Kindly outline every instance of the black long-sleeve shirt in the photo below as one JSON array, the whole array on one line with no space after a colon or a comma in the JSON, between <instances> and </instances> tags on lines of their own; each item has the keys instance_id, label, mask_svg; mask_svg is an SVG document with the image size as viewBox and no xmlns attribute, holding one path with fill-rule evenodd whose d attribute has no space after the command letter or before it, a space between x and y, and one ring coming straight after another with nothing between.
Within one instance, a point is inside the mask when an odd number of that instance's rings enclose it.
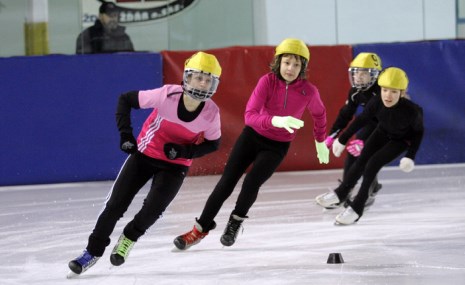
<instances>
[{"instance_id":1,"label":"black long-sleeve shirt","mask_svg":"<svg viewBox=\"0 0 465 285\"><path fill-rule=\"evenodd\" d=\"M367 90L360 90L356 88L352 87L348 93L348 97L344 106L340 110L336 119L330 131L330 136L336 137L339 133L341 131L347 127L347 126L353 118L357 111L358 107L365 107L368 102L373 98L380 95L380 86L376 83ZM376 126L376 121L371 124L367 124L360 138L365 139L369 136Z\"/></svg>"},{"instance_id":2,"label":"black long-sleeve shirt","mask_svg":"<svg viewBox=\"0 0 465 285\"><path fill-rule=\"evenodd\" d=\"M389 108L385 107L381 99L381 96L377 96L367 104L363 111L349 126L339 137L339 142L345 145L351 136L364 126L374 120L378 122L376 126L392 140L405 140L409 145L405 156L414 160L422 140L424 131L423 120L423 111L421 107L408 99L402 97L397 104Z\"/></svg>"}]
</instances>

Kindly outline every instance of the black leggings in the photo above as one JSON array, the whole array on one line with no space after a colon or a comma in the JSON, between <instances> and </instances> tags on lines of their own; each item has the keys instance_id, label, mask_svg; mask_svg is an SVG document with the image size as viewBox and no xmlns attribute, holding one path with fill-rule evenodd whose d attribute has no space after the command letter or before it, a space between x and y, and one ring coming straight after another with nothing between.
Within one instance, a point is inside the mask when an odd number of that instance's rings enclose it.
<instances>
[{"instance_id":1,"label":"black leggings","mask_svg":"<svg viewBox=\"0 0 465 285\"><path fill-rule=\"evenodd\" d=\"M345 200L353 187L355 186L362 175L364 176L358 193L351 203L351 207L361 216L363 212L366 200L368 199L370 186L383 166L391 162L406 150L408 146L406 142L401 140L392 140L383 132L378 129L376 129L370 136L366 142L361 154L358 158L352 165L346 174L342 183L335 191L338 197L341 201Z\"/></svg>"},{"instance_id":2,"label":"black leggings","mask_svg":"<svg viewBox=\"0 0 465 285\"><path fill-rule=\"evenodd\" d=\"M149 191L140 210L134 217L125 227L123 232L125 236L131 240L136 241L151 227L162 214L177 194L187 173L188 167L177 165L150 158L138 152L129 156L123 166L106 200L104 207L99 215L94 229L89 238L87 249L93 256L102 256L106 248L110 243L110 236L117 222L127 210L133 199L142 187L152 178L153 180Z\"/></svg>"},{"instance_id":3,"label":"black leggings","mask_svg":"<svg viewBox=\"0 0 465 285\"><path fill-rule=\"evenodd\" d=\"M358 139L364 141L364 144L367 140L367 139L374 130L376 128L376 124L374 123L370 123L359 131L356 135L356 139ZM359 157L354 157L352 154L348 153L347 154L346 158L344 162L343 175L343 180L347 178L345 177L349 171L350 168L357 159ZM376 176L371 186L375 186L378 185L378 180ZM373 191L373 187L369 190Z\"/></svg>"},{"instance_id":4,"label":"black leggings","mask_svg":"<svg viewBox=\"0 0 465 285\"><path fill-rule=\"evenodd\" d=\"M232 214L245 218L249 210L257 198L260 187L271 177L286 155L291 142L280 142L268 139L258 134L251 127L245 127L243 131L237 140L231 152L222 176L208 199L198 222L202 227L206 231L210 230L214 219L225 201L232 193L239 180L248 167L252 164L250 171L245 176L239 196Z\"/></svg>"}]
</instances>

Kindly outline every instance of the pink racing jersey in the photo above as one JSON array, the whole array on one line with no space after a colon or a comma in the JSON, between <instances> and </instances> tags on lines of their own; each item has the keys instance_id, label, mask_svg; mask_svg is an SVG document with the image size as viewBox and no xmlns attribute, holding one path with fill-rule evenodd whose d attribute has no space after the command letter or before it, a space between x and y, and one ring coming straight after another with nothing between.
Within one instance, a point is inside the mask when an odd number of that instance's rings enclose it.
<instances>
[{"instance_id":1,"label":"pink racing jersey","mask_svg":"<svg viewBox=\"0 0 465 285\"><path fill-rule=\"evenodd\" d=\"M221 136L221 126L219 109L217 105L211 100L206 101L204 107L196 119L190 122L185 122L179 119L177 113L178 104L183 92L181 85L166 85L160 88L149 90L139 91L138 97L140 107L144 109L153 108L153 110L144 123L141 131L138 137L138 150L148 156L153 158L187 166L192 165L192 159L180 158L173 160L169 160L166 156L163 149L166 143L172 143L184 145L189 144L200 144L204 139L211 140L218 140Z\"/></svg>"},{"instance_id":2,"label":"pink racing jersey","mask_svg":"<svg viewBox=\"0 0 465 285\"><path fill-rule=\"evenodd\" d=\"M316 141L323 142L326 135L326 109L321 99L317 88L312 84L306 80L298 79L288 85L285 81L279 79L275 74L270 72L260 78L247 104L245 114L245 124L253 128L256 132L265 137L277 141L288 142L293 140L296 136L296 132L291 134L286 129L274 127L271 122L273 116L292 116L300 120L305 110L309 111L313 120L313 134Z\"/></svg>"}]
</instances>

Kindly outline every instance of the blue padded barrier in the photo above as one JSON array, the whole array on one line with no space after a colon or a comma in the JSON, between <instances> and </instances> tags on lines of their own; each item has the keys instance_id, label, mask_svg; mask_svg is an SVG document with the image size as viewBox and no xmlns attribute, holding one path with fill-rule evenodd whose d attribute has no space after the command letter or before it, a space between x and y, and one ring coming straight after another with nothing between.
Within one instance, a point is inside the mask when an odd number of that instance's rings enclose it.
<instances>
[{"instance_id":1,"label":"blue padded barrier","mask_svg":"<svg viewBox=\"0 0 465 285\"><path fill-rule=\"evenodd\" d=\"M461 40L444 40L435 41L404 43L374 44L357 45L352 48L354 56L361 52L375 52L382 58L383 68L390 66L398 66L406 71L410 82L408 92L413 100L423 107L424 112L425 134L423 142L415 162L421 164L456 163L465 163L465 42Z\"/></svg>"},{"instance_id":2,"label":"blue padded barrier","mask_svg":"<svg viewBox=\"0 0 465 285\"><path fill-rule=\"evenodd\" d=\"M78 181L108 180L115 178L126 156L119 148L119 135L115 121L115 113L118 96L126 91L155 88L162 85L162 62L160 54L140 53L124 54L84 55L52 55L48 56L0 58L0 76L1 96L0 113L2 117L0 128L1 139L0 144L0 185L51 183ZM139 127L149 112L148 110L133 111L134 126ZM135 136L139 132L135 128Z\"/></svg>"}]
</instances>

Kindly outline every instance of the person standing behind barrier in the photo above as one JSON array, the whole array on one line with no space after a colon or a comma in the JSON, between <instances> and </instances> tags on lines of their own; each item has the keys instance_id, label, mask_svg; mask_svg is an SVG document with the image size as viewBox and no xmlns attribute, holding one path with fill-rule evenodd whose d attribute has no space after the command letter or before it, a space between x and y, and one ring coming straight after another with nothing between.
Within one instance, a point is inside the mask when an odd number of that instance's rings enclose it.
<instances>
[{"instance_id":1,"label":"person standing behind barrier","mask_svg":"<svg viewBox=\"0 0 465 285\"><path fill-rule=\"evenodd\" d=\"M81 255L69 262L70 277L81 274L96 263L110 243L110 236L117 222L127 210L136 194L152 178L151 186L140 210L126 226L110 256L110 260L113 265L118 266L124 263L137 240L156 222L177 194L192 163L193 158L201 157L218 149L221 135L221 124L218 106L210 99L218 89L221 67L215 56L202 52L198 52L186 60L182 85L168 85L152 90L134 91L123 94L119 97L116 115L117 125L121 135L120 148L129 155L116 179L89 239L86 248ZM136 142L132 133L131 118L131 109L153 108L152 112L146 120Z\"/></svg>"},{"instance_id":2,"label":"person standing behind barrier","mask_svg":"<svg viewBox=\"0 0 465 285\"><path fill-rule=\"evenodd\" d=\"M225 246L233 245L243 222L247 217L248 212L256 200L260 187L271 177L286 155L290 145L296 135L295 130L301 128L304 124L301 118L305 110L309 111L313 119L314 124L313 129L319 163L329 163L329 151L324 142L326 130L326 111L316 87L306 80L306 68L311 55L307 46L302 40L289 38L284 40L276 47L275 54L271 67L271 72L260 78L246 106L245 115L245 127L236 142L230 154L222 176L208 199L201 215L196 221L192 230L174 239L174 244L179 249L184 250L200 242L216 225L214 219L225 201L232 193L239 180L250 165L250 170L245 176L240 193L220 241Z\"/></svg>"},{"instance_id":3,"label":"person standing behind barrier","mask_svg":"<svg viewBox=\"0 0 465 285\"><path fill-rule=\"evenodd\" d=\"M99 16L94 25L86 29L80 33L76 41L76 54L90 54L103 53L126 52L130 52L134 51L133 43L128 35L125 31L125 27L118 24L119 12L117 7L113 3L109 2L101 1L102 3L99 9Z\"/></svg>"},{"instance_id":4,"label":"person standing behind barrier","mask_svg":"<svg viewBox=\"0 0 465 285\"><path fill-rule=\"evenodd\" d=\"M337 137L347 126L354 117L359 107L364 107L370 100L376 96L380 96L380 88L377 82L379 74L382 69L382 63L380 57L374 53L362 52L357 55L350 64L348 72L351 85L345 105L341 108L325 142L329 149ZM366 140L376 127L376 122L373 120L356 133L356 137L348 143L347 149L348 153L344 162L343 179L352 165L360 154ZM374 203L375 196L382 186L378 183L378 179L375 178L370 188L370 196L367 202L367 206Z\"/></svg>"},{"instance_id":5,"label":"person standing behind barrier","mask_svg":"<svg viewBox=\"0 0 465 285\"><path fill-rule=\"evenodd\" d=\"M347 198L350 192L362 175L363 177L361 185L357 194L342 213L336 216L336 224L350 225L356 222L362 217L369 194L369 188L381 168L402 154L406 152L399 165L400 169L405 172L411 172L414 168L414 161L422 140L424 131L422 108L407 98L406 93L409 81L405 72L401 68L391 67L384 70L379 76L378 83L381 87L381 96L377 96L368 103L363 111L333 143L332 150L336 157L340 156L349 138L361 128L375 119L378 123L375 129L366 141L363 149L360 155L350 168L339 186L334 191L323 194L316 197L317 204L323 207L330 207L341 205Z\"/></svg>"}]
</instances>

